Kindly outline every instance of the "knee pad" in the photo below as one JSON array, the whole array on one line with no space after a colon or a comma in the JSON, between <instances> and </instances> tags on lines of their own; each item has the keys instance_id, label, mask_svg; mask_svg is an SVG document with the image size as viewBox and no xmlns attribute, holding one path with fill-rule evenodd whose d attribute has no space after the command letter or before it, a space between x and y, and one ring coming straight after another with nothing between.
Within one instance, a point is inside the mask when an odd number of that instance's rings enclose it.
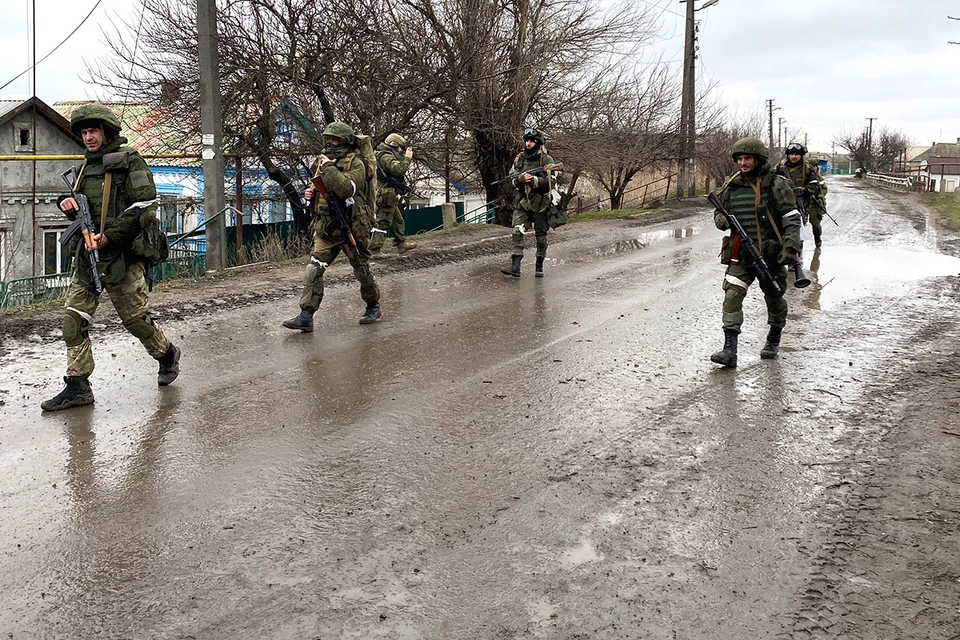
<instances>
[{"instance_id":1,"label":"knee pad","mask_svg":"<svg viewBox=\"0 0 960 640\"><path fill-rule=\"evenodd\" d=\"M144 316L135 318L124 322L123 324L127 331L142 341L151 337L156 330L156 325L150 316L145 314Z\"/></svg>"},{"instance_id":2,"label":"knee pad","mask_svg":"<svg viewBox=\"0 0 960 640\"><path fill-rule=\"evenodd\" d=\"M536 235L536 246L539 251L545 252L548 245L547 237L544 233L544 235Z\"/></svg>"},{"instance_id":3,"label":"knee pad","mask_svg":"<svg viewBox=\"0 0 960 640\"><path fill-rule=\"evenodd\" d=\"M89 316L69 307L64 314L62 325L62 334L65 344L69 347L74 347L79 345L88 338Z\"/></svg>"},{"instance_id":4,"label":"knee pad","mask_svg":"<svg viewBox=\"0 0 960 640\"><path fill-rule=\"evenodd\" d=\"M311 258L311 260L307 265L305 277L305 284L308 286L312 286L317 279L322 277L328 265L328 263L320 261L315 258Z\"/></svg>"}]
</instances>

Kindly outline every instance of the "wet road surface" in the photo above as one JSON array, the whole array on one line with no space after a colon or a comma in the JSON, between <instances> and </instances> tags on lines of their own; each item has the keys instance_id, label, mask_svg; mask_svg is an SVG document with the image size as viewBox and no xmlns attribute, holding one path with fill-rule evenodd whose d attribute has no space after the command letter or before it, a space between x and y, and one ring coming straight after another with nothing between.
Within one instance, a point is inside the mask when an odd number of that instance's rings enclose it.
<instances>
[{"instance_id":1,"label":"wet road surface","mask_svg":"<svg viewBox=\"0 0 960 640\"><path fill-rule=\"evenodd\" d=\"M760 361L766 311L755 286L747 298L738 370L721 372L707 358L721 346L719 238L709 213L659 227L586 225L550 249L544 279L534 279L530 249L519 281L499 274L505 255L382 278L384 321L369 327L355 323L363 309L355 285L329 287L314 334L294 334L279 325L296 311L296 299L163 325L183 350L182 375L173 387L156 389L156 367L130 335L94 332L96 407L41 416L38 402L58 391L63 355L58 343L27 340L0 362L0 594L0 631L14 638L394 638L406 640L548 638L787 638L836 505L887 424L863 415L869 392L897 375L897 353L937 320L958 313L957 302L934 293L938 278L960 274L960 260L938 253L943 239L924 218L886 209L879 194L833 179L828 203L841 228L825 220L824 250L804 256L815 284L789 293L790 313L780 360Z\"/></svg>"}]
</instances>

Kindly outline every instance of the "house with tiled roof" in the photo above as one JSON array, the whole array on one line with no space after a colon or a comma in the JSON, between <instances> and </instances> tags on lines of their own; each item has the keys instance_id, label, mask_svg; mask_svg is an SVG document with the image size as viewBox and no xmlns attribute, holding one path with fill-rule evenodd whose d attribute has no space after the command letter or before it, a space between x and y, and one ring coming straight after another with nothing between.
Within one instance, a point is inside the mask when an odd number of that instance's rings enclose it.
<instances>
[{"instance_id":1,"label":"house with tiled roof","mask_svg":"<svg viewBox=\"0 0 960 640\"><path fill-rule=\"evenodd\" d=\"M171 115L161 106L138 102L106 102L108 106L116 113L123 126L122 135L128 139L128 144L138 150L150 166L157 189L159 204L158 213L162 226L168 233L177 234L196 228L203 219L202 193L203 183L200 139L189 136ZM292 220L292 213L278 186L269 179L265 171L248 161L244 163L241 175L244 224L260 224ZM229 158L224 176L228 202L235 203L236 167ZM68 120L74 108L92 101L66 101L54 103L53 107ZM228 217L227 224L235 224L235 219Z\"/></svg>"},{"instance_id":2,"label":"house with tiled roof","mask_svg":"<svg viewBox=\"0 0 960 640\"><path fill-rule=\"evenodd\" d=\"M907 173L911 176L927 190L942 192L953 192L960 184L960 137L956 143L934 143L918 152L913 149L907 149Z\"/></svg>"},{"instance_id":3,"label":"house with tiled roof","mask_svg":"<svg viewBox=\"0 0 960 640\"><path fill-rule=\"evenodd\" d=\"M7 282L14 279L62 273L69 269L69 256L64 255L59 240L69 222L56 206L57 198L66 190L60 174L75 163L69 160L34 161L33 156L67 156L83 154L82 142L71 132L68 120L37 97L18 100L0 100L0 229L0 280Z\"/></svg>"}]
</instances>

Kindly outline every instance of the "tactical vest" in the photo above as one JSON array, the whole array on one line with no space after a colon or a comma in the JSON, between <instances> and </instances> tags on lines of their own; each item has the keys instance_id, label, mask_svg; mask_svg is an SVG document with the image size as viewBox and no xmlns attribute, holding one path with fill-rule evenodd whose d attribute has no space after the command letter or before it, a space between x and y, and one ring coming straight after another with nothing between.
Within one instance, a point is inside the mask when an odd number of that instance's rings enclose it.
<instances>
[{"instance_id":1,"label":"tactical vest","mask_svg":"<svg viewBox=\"0 0 960 640\"><path fill-rule=\"evenodd\" d=\"M759 247L763 247L766 241L771 240L779 244L778 233L774 231L772 218L775 214L772 205L775 201L772 191L773 182L776 176L772 171L768 171L760 180L760 210L758 212L757 194L748 181L743 180L739 174L735 174L723 185L723 199L728 211L740 222L744 230ZM766 212L761 219L760 211Z\"/></svg>"}]
</instances>

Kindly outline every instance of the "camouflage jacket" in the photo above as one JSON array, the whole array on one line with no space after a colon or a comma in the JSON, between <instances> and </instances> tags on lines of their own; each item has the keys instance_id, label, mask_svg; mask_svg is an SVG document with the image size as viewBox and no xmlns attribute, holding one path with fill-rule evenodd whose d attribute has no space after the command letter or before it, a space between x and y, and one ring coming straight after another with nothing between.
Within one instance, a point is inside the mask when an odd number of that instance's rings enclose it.
<instances>
[{"instance_id":1,"label":"camouflage jacket","mask_svg":"<svg viewBox=\"0 0 960 640\"><path fill-rule=\"evenodd\" d=\"M109 242L99 250L99 270L103 284L115 284L123 278L128 264L139 261L131 252L134 241L141 230L141 216L154 215L155 205L133 211L127 210L131 205L153 201L157 197L152 173L144 160L135 149L125 146L127 139L123 137L116 137L97 152L87 152L79 172L79 176L75 191L87 196L94 225L98 232L103 232ZM81 283L91 286L93 282L92 269L84 255L85 249L78 233L69 248L75 258L76 276ZM100 229L104 191L105 177L108 171L112 176L104 227ZM58 203L69 197L68 193L60 197Z\"/></svg>"}]
</instances>

